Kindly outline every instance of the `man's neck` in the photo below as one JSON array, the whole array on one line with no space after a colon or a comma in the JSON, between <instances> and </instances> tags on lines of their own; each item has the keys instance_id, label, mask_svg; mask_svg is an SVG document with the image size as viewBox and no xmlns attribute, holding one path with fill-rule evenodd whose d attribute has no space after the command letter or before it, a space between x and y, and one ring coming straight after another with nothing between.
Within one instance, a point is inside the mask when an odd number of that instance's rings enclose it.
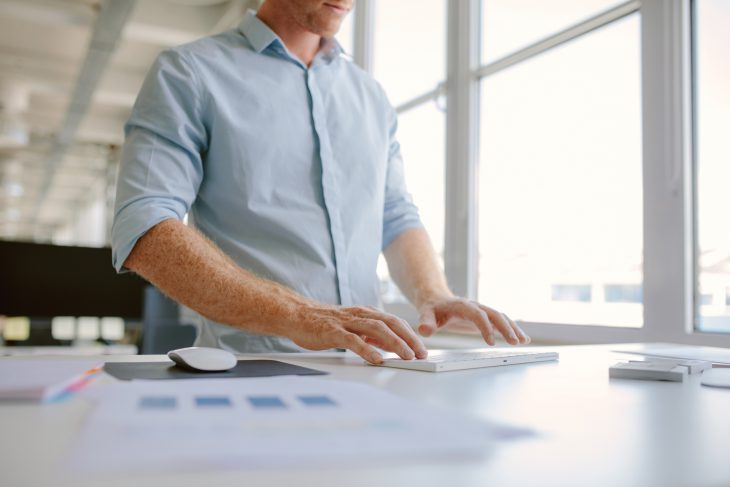
<instances>
[{"instance_id":1,"label":"man's neck","mask_svg":"<svg viewBox=\"0 0 730 487\"><path fill-rule=\"evenodd\" d=\"M284 9L277 9L272 6L274 2L265 2L258 11L256 16L277 34L283 42L288 50L303 62L306 66L310 66L319 49L321 40L321 36L307 30L296 22Z\"/></svg>"}]
</instances>

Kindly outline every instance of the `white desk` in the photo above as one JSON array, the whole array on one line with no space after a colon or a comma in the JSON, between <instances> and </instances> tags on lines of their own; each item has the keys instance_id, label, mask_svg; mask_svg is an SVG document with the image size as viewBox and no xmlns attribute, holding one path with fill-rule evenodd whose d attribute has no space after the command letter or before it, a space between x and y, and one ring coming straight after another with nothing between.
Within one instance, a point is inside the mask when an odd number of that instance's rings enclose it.
<instances>
[{"instance_id":1,"label":"white desk","mask_svg":"<svg viewBox=\"0 0 730 487\"><path fill-rule=\"evenodd\" d=\"M618 380L608 378L608 366L621 359L637 358L611 353L617 346L552 347L560 352L560 362L523 365L437 374L362 366L357 359L323 355L287 357L286 361L331 372L328 377L368 383L411 399L494 420L534 428L539 436L498 445L495 453L481 460L397 464L380 467L344 468L296 471L213 471L182 475L173 473L142 476L131 473L123 478L71 477L63 468L64 454L68 451L90 405L79 396L57 405L27 405L0 403L0 484L4 487L32 485L78 486L120 485L147 486L249 486L268 485L295 486L335 485L372 486L386 485L455 487L464 485L535 486L730 486L730 390L702 387L697 376L684 383ZM113 361L150 360L151 356L103 357Z\"/></svg>"}]
</instances>

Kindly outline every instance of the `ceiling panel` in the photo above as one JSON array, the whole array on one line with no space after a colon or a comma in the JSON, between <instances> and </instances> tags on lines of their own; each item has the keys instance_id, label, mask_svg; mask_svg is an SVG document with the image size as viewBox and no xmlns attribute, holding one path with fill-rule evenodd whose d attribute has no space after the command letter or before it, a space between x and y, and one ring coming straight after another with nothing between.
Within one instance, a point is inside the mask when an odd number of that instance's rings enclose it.
<instances>
[{"instance_id":1,"label":"ceiling panel","mask_svg":"<svg viewBox=\"0 0 730 487\"><path fill-rule=\"evenodd\" d=\"M26 55L37 55L45 57L56 57L64 60L77 62L84 58L91 31L86 27L68 25L30 22L24 19L2 16L0 20L0 42L4 50L9 50Z\"/></svg>"},{"instance_id":2,"label":"ceiling panel","mask_svg":"<svg viewBox=\"0 0 730 487\"><path fill-rule=\"evenodd\" d=\"M257 4L256 0L138 0L121 33L121 37L93 92L87 93L91 103L72 136L70 146L54 142L68 117L69 104L88 50L88 45L103 4L100 0L0 0L0 97L4 86L19 87L29 98L21 116L30 136L30 145L19 149L0 146L0 238L31 238L50 239L58 228L70 226L79 205L93 197L104 198L114 190L108 186L109 173L116 174L116 163L111 155L119 153L116 149L123 141L123 128L147 71L161 50L237 24L247 6ZM62 154L60 161L53 154Z\"/></svg>"}]
</instances>

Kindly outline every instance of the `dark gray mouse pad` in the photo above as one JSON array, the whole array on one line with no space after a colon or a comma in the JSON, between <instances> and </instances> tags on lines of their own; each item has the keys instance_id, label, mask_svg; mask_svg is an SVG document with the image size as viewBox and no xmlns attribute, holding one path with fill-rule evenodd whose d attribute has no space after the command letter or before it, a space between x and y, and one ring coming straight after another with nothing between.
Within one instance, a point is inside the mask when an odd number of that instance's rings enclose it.
<instances>
[{"instance_id":1,"label":"dark gray mouse pad","mask_svg":"<svg viewBox=\"0 0 730 487\"><path fill-rule=\"evenodd\" d=\"M185 370L168 362L109 362L104 364L104 371L116 378L121 380L144 379L175 379L220 378L263 377L286 375L325 375L329 373L273 360L239 360L236 366L229 370L218 372L206 372Z\"/></svg>"}]
</instances>

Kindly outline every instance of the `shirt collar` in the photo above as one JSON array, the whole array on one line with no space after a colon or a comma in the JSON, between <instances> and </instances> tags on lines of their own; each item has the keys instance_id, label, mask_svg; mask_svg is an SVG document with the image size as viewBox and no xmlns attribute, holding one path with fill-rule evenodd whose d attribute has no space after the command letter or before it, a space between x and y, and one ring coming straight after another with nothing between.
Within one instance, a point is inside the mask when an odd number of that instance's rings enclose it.
<instances>
[{"instance_id":1,"label":"shirt collar","mask_svg":"<svg viewBox=\"0 0 730 487\"><path fill-rule=\"evenodd\" d=\"M334 36L333 38L323 38L320 45L320 49L317 55L322 57L326 62L330 62L338 57L345 51Z\"/></svg>"},{"instance_id":2,"label":"shirt collar","mask_svg":"<svg viewBox=\"0 0 730 487\"><path fill-rule=\"evenodd\" d=\"M277 40L283 47L283 43L280 39L267 25L258 18L253 10L248 10L245 15L239 27L240 32L246 37L255 51L260 53L271 44Z\"/></svg>"},{"instance_id":3,"label":"shirt collar","mask_svg":"<svg viewBox=\"0 0 730 487\"><path fill-rule=\"evenodd\" d=\"M277 44L276 47L282 50L291 57L294 58L289 52L284 44L275 32L268 27L265 23L258 18L253 10L248 10L239 26L239 30L247 39L256 52L260 53L273 44ZM321 57L324 62L328 63L340 56L344 51L338 41L334 38L324 38L316 57Z\"/></svg>"}]
</instances>

